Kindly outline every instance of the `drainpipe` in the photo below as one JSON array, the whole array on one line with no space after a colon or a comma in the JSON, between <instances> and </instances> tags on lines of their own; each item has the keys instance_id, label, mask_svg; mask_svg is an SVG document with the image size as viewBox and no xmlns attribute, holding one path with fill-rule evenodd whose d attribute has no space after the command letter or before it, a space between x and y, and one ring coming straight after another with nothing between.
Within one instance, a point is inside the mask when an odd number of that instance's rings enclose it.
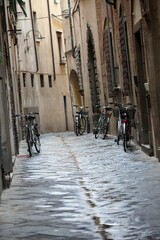
<instances>
[{"instance_id":1,"label":"drainpipe","mask_svg":"<svg viewBox=\"0 0 160 240\"><path fill-rule=\"evenodd\" d=\"M74 46L73 36L72 25L71 12L70 1L71 0L68 0L69 16L70 28L71 40L72 54L72 55L75 59Z\"/></svg>"},{"instance_id":2,"label":"drainpipe","mask_svg":"<svg viewBox=\"0 0 160 240\"><path fill-rule=\"evenodd\" d=\"M33 17L32 12L33 14L32 9L32 7L31 0L29 0L30 11L31 17L32 28L33 32L32 30L33 34L34 48L35 52L36 64L36 72L40 71L39 70L38 58L37 51L36 43L35 36L34 26Z\"/></svg>"},{"instance_id":3,"label":"drainpipe","mask_svg":"<svg viewBox=\"0 0 160 240\"><path fill-rule=\"evenodd\" d=\"M2 117L0 115L0 170L1 172L2 158L2 148L1 133L1 124L2 126L1 121ZM0 59L0 82L5 81L3 80L4 74L4 65L3 67L2 62L3 64L2 59ZM1 37L0 39L0 53L2 53L2 47L1 44L2 46L1 41ZM1 5L0 8L0 13L2 16L1 10L2 12L1 7ZM2 91L1 94L0 95L2 95ZM0 20L1 22L1 17ZM1 183L1 178L0 181ZM1 195L1 191L0 193Z\"/></svg>"},{"instance_id":4,"label":"drainpipe","mask_svg":"<svg viewBox=\"0 0 160 240\"><path fill-rule=\"evenodd\" d=\"M54 80L56 80L55 68L54 57L53 44L52 31L51 24L51 20L50 15L51 17L50 10L49 0L47 0L48 12L49 24L50 34L51 48L52 57L53 71Z\"/></svg>"}]
</instances>

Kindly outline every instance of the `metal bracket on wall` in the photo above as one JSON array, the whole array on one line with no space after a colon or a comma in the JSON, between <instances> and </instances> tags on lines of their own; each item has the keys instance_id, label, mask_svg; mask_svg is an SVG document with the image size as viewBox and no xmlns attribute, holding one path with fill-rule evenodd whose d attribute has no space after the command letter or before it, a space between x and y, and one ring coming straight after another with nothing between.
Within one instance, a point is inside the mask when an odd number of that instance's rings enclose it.
<instances>
[{"instance_id":1,"label":"metal bracket on wall","mask_svg":"<svg viewBox=\"0 0 160 240\"><path fill-rule=\"evenodd\" d=\"M10 31L9 35L16 35L14 36L21 34L22 34L22 30L20 29L15 29L13 30L8 30L9 33Z\"/></svg>"}]
</instances>

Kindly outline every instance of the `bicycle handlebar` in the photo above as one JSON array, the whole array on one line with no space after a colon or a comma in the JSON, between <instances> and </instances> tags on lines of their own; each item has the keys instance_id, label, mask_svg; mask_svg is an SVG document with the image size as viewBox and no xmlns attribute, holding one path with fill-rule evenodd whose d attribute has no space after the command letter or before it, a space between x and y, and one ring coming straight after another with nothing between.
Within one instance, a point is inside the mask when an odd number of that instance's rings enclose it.
<instances>
[{"instance_id":1,"label":"bicycle handlebar","mask_svg":"<svg viewBox=\"0 0 160 240\"><path fill-rule=\"evenodd\" d=\"M21 116L22 117L26 115L23 114L17 114L13 117L20 117Z\"/></svg>"},{"instance_id":2,"label":"bicycle handlebar","mask_svg":"<svg viewBox=\"0 0 160 240\"><path fill-rule=\"evenodd\" d=\"M20 113L15 115L15 117L21 117L19 116L24 117L25 117L29 116L33 114L34 115L39 115L39 113L37 112L31 112L29 113L25 115L26 114L22 114Z\"/></svg>"},{"instance_id":3,"label":"bicycle handlebar","mask_svg":"<svg viewBox=\"0 0 160 240\"><path fill-rule=\"evenodd\" d=\"M28 113L29 115L34 114L35 115L39 115L39 113L37 112L32 112Z\"/></svg>"},{"instance_id":4,"label":"bicycle handlebar","mask_svg":"<svg viewBox=\"0 0 160 240\"><path fill-rule=\"evenodd\" d=\"M111 105L115 104L112 102L107 103L110 105ZM101 107L101 105L99 104L97 104L96 107ZM106 108L111 106L103 106L103 108Z\"/></svg>"},{"instance_id":5,"label":"bicycle handlebar","mask_svg":"<svg viewBox=\"0 0 160 240\"><path fill-rule=\"evenodd\" d=\"M129 106L137 107L137 106L131 103L122 104L116 103L114 103L114 105L119 107L124 106L122 107Z\"/></svg>"},{"instance_id":6,"label":"bicycle handlebar","mask_svg":"<svg viewBox=\"0 0 160 240\"><path fill-rule=\"evenodd\" d=\"M88 108L89 110L89 107L87 106L85 106L73 105L74 108L79 108L83 109L84 108Z\"/></svg>"}]
</instances>

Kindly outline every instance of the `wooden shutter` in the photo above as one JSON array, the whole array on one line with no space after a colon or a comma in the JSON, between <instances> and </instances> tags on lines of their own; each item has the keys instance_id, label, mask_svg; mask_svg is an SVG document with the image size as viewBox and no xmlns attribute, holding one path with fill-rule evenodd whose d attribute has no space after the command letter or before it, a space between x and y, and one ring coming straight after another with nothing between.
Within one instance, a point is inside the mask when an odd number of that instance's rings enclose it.
<instances>
[{"instance_id":1,"label":"wooden shutter","mask_svg":"<svg viewBox=\"0 0 160 240\"><path fill-rule=\"evenodd\" d=\"M109 98L113 97L113 87L112 78L111 63L109 44L108 33L106 29L103 34L103 38L104 50L104 56L106 64L107 79L108 85L108 90Z\"/></svg>"},{"instance_id":2,"label":"wooden shutter","mask_svg":"<svg viewBox=\"0 0 160 240\"><path fill-rule=\"evenodd\" d=\"M130 94L130 87L129 80L130 82L129 75L129 71L127 61L127 54L128 54L126 50L126 46L125 33L123 21L123 20L122 16L119 20L119 25L120 41L121 52L122 60L123 77L123 86L124 94L125 96L129 96Z\"/></svg>"}]
</instances>

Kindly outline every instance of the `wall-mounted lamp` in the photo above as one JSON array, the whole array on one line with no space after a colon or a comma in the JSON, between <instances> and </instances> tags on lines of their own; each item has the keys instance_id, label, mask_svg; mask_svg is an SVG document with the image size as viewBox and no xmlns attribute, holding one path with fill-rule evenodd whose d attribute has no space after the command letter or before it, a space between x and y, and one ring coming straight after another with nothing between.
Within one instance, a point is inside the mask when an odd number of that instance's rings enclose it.
<instances>
[{"instance_id":1,"label":"wall-mounted lamp","mask_svg":"<svg viewBox=\"0 0 160 240\"><path fill-rule=\"evenodd\" d=\"M42 36L42 34L37 30L31 30L26 33L26 38L23 40L26 41L27 45L27 46L25 51L28 52L29 52L30 45L29 47L28 43L28 39L30 32L34 32L34 35L37 41L39 41L45 38L46 37Z\"/></svg>"},{"instance_id":2,"label":"wall-mounted lamp","mask_svg":"<svg viewBox=\"0 0 160 240\"><path fill-rule=\"evenodd\" d=\"M116 8L116 1L118 0L106 0L106 4L107 3L114 6L115 10Z\"/></svg>"}]
</instances>

